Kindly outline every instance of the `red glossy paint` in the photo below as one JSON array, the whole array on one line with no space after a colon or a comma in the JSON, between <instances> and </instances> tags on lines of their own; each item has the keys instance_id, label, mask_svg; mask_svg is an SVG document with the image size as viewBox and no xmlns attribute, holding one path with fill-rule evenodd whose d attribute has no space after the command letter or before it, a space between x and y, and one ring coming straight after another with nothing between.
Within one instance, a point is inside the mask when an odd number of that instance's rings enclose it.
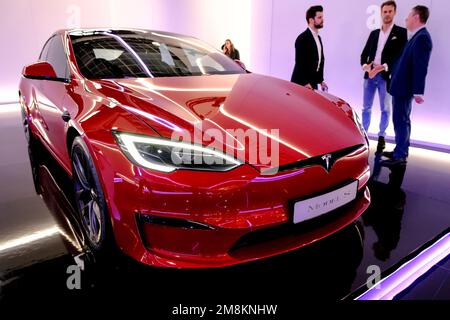
<instances>
[{"instance_id":1,"label":"red glossy paint","mask_svg":"<svg viewBox=\"0 0 450 320\"><path fill-rule=\"evenodd\" d=\"M51 64L45 61L41 61L24 67L22 73L24 76L32 78L32 77L51 78L56 78L56 74Z\"/></svg>"},{"instance_id":2,"label":"red glossy paint","mask_svg":"<svg viewBox=\"0 0 450 320\"><path fill-rule=\"evenodd\" d=\"M71 176L70 143L74 132L82 137L89 149L100 177L112 223L116 242L124 253L143 263L156 266L186 268L223 267L275 255L299 248L332 234L350 224L366 210L370 202L370 195L366 186L369 176L367 140L355 124L350 107L342 100L326 94L319 94L292 83L271 77L248 73L244 74L151 78L89 80L83 77L77 65L68 31L60 31L56 34L64 40L69 69L70 82L43 80L22 77L20 84L21 102L26 111L33 134L40 139L66 171ZM298 170L281 171L271 176L262 175L260 170L270 166L262 163L248 164L251 155L249 145L240 159L246 163L228 172L212 172L181 170L165 173L139 167L129 161L117 144L112 130L170 138L175 128L192 134L199 123L204 130L213 128L221 132L231 129L279 129L280 166L362 144L359 150L338 160L328 173L322 166L311 166ZM292 225L292 207L295 200L315 195L334 188L352 179L358 180L358 197L330 220L299 232L288 231L275 239L263 239L254 243L234 248L239 239L260 230ZM144 222L138 219L139 215L182 219L207 224L211 229L190 229ZM220 143L223 149L235 156L239 155L238 148L230 148L224 138ZM68 123L60 118L65 110L72 116ZM36 73L49 71L47 67Z\"/></svg>"}]
</instances>

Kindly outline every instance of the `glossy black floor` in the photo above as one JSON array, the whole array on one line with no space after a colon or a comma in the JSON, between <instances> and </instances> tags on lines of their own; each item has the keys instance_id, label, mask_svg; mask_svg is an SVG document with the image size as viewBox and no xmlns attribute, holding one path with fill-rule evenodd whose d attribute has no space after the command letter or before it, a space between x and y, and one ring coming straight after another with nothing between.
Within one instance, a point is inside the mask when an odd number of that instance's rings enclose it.
<instances>
[{"instance_id":1,"label":"glossy black floor","mask_svg":"<svg viewBox=\"0 0 450 320\"><path fill-rule=\"evenodd\" d=\"M383 271L398 263L403 258L450 226L450 154L412 149L408 165L392 172L386 168L373 167L377 180L371 182L372 203L369 210L354 224L331 237L295 252L253 263L216 270L171 270L148 268L116 252L97 260L86 250L72 205L71 181L44 149L37 146L30 159L21 125L20 116L17 106L0 106L0 215L0 309L13 308L25 301L42 302L42 308L56 300L66 303L96 301L109 301L123 306L127 300L133 304L145 302L145 308L164 308L168 305L209 303L274 304L289 301L299 304L306 300L339 300L366 283L370 274L368 268L375 265ZM404 294L404 299L450 299L449 262L445 261L441 263L443 275L434 277L432 287L425 285L420 294ZM84 270L80 272L81 289L68 289L67 283L71 281L76 261L83 261ZM378 160L371 158L372 165Z\"/></svg>"}]
</instances>

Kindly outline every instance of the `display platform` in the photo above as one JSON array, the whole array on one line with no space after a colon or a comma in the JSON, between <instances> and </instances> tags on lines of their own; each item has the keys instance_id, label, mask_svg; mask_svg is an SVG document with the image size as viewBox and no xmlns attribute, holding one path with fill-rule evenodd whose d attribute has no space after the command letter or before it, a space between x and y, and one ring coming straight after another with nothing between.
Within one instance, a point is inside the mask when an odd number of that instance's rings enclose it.
<instances>
[{"instance_id":1,"label":"display platform","mask_svg":"<svg viewBox=\"0 0 450 320\"><path fill-rule=\"evenodd\" d=\"M0 156L0 203L0 308L13 308L25 301L42 302L44 306L51 301L72 304L76 301L84 304L91 300L146 302L146 308L169 308L180 305L207 303L216 305L225 303L250 304L305 303L306 300L335 301L356 299L362 295L378 273L383 280L444 236L450 224L450 154L413 148L407 165L393 170L379 166L379 158L371 156L373 179L370 183L372 202L370 208L353 224L334 235L288 254L223 269L184 270L152 268L138 263L116 251L103 257L94 257L87 248L75 216L71 180L46 150L41 145L29 152L22 130L18 105L2 106L0 110L0 142L2 149ZM443 256L400 294L391 298L399 299L449 299L448 260Z\"/></svg>"}]
</instances>

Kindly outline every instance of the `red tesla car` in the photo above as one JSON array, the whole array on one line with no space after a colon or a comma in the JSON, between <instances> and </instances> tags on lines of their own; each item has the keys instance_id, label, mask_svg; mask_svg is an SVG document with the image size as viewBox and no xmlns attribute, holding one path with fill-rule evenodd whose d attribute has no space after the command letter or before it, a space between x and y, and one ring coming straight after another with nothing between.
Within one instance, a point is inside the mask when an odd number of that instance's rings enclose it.
<instances>
[{"instance_id":1,"label":"red tesla car","mask_svg":"<svg viewBox=\"0 0 450 320\"><path fill-rule=\"evenodd\" d=\"M370 176L367 137L351 107L344 101L326 93L313 91L283 80L251 73L216 49L194 38L171 33L142 30L79 29L58 31L46 42L36 63L24 67L19 90L25 134L30 144L39 139L72 178L78 214L91 250L99 253L116 245L126 254L143 263L155 266L183 268L221 267L263 258L294 250L337 232L357 219L369 205L370 195L366 185Z\"/></svg>"}]
</instances>

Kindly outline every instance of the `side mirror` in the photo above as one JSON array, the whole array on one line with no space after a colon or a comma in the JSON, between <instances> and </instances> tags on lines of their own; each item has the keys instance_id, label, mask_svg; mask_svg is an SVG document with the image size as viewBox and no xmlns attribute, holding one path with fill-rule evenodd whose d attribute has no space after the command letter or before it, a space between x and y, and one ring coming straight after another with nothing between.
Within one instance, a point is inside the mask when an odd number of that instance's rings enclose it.
<instances>
[{"instance_id":1,"label":"side mirror","mask_svg":"<svg viewBox=\"0 0 450 320\"><path fill-rule=\"evenodd\" d=\"M56 73L54 69L50 63L46 61L42 61L32 64L28 65L23 68L22 74L25 78L45 80L63 80L58 78L57 79Z\"/></svg>"}]
</instances>

